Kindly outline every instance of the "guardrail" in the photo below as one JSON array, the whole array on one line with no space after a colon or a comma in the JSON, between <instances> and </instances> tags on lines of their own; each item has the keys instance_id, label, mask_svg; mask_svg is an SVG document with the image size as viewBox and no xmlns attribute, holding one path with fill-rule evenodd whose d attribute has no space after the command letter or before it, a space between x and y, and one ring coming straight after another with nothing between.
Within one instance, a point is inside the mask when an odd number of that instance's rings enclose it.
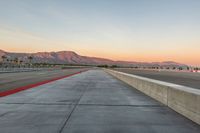
<instances>
[{"instance_id":1,"label":"guardrail","mask_svg":"<svg viewBox=\"0 0 200 133\"><path fill-rule=\"evenodd\" d=\"M165 82L147 78L134 75L116 71L108 69L104 69L104 70L112 75L117 78L121 80L135 88L149 96L153 98L167 106L186 117L200 125L200 90L188 87L170 83Z\"/></svg>"},{"instance_id":2,"label":"guardrail","mask_svg":"<svg viewBox=\"0 0 200 133\"><path fill-rule=\"evenodd\" d=\"M20 68L4 68L0 67L0 73L6 73L21 72L25 72L38 71L51 70L62 69L60 68L22 68L24 67Z\"/></svg>"}]
</instances>

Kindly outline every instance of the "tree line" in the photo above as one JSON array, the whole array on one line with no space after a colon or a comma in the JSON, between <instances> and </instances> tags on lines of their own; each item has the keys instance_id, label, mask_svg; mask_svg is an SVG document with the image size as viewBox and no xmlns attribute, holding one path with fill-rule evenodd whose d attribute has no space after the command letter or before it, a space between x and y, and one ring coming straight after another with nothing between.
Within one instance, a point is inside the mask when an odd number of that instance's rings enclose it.
<instances>
[{"instance_id":1,"label":"tree line","mask_svg":"<svg viewBox=\"0 0 200 133\"><path fill-rule=\"evenodd\" d=\"M22 67L20 66L25 65L32 66L32 64L33 56L29 56L26 58L30 61L28 62L29 63L25 62L19 58L15 57L15 58L6 57L8 56L4 55L0 57L2 58L1 66L5 67L16 66Z\"/></svg>"}]
</instances>

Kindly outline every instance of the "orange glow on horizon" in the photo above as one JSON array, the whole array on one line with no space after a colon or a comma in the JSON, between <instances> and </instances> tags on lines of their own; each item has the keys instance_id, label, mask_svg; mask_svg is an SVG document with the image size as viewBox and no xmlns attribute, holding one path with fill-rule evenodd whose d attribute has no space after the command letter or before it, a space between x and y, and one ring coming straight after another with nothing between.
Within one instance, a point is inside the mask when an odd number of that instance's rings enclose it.
<instances>
[{"instance_id":1,"label":"orange glow on horizon","mask_svg":"<svg viewBox=\"0 0 200 133\"><path fill-rule=\"evenodd\" d=\"M94 57L104 58L113 60L118 61L128 61L145 62L155 62L170 61L174 61L180 63L184 63L190 65L196 66L200 66L200 60L199 63L197 58L200 57L200 54L196 55L191 53L187 57L178 55L156 55L148 54L144 55L140 54L119 54L106 52L96 51L75 50L71 49L72 50L68 49L66 51L74 51L75 52L80 55ZM6 49L1 49L9 52L17 52L15 53L22 52L28 53L43 52L48 52L65 51L65 50L64 49L52 50L32 50L27 48L20 49L22 48L15 49L17 48L8 48ZM196 58L196 59L194 58L195 56Z\"/></svg>"}]
</instances>

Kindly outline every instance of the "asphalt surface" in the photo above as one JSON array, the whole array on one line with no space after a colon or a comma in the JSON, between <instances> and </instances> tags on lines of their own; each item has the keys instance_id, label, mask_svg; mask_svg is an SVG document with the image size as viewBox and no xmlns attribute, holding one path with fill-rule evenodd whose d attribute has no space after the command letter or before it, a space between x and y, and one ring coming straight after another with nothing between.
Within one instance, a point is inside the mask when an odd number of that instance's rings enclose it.
<instances>
[{"instance_id":1,"label":"asphalt surface","mask_svg":"<svg viewBox=\"0 0 200 133\"><path fill-rule=\"evenodd\" d=\"M147 70L140 70L130 69L126 69L122 68L124 69L113 69L122 72L123 72L136 75L153 79L164 81L177 84L186 86L198 89L200 89L200 73L184 72L177 72L163 71Z\"/></svg>"},{"instance_id":2,"label":"asphalt surface","mask_svg":"<svg viewBox=\"0 0 200 133\"><path fill-rule=\"evenodd\" d=\"M55 81L41 86L17 93L16 94L0 98L0 132L3 133L76 133L151 133L200 133L200 126L196 124L156 101L133 88L107 74L101 70L89 70L89 71L60 80Z\"/></svg>"},{"instance_id":3,"label":"asphalt surface","mask_svg":"<svg viewBox=\"0 0 200 133\"><path fill-rule=\"evenodd\" d=\"M0 92L6 91L7 90L11 90L20 87L39 82L55 78L68 75L71 74L84 70L89 69L87 68L79 68L75 69L75 68L73 69L67 69L55 70L37 71L27 72L9 73L0 73Z\"/></svg>"}]
</instances>

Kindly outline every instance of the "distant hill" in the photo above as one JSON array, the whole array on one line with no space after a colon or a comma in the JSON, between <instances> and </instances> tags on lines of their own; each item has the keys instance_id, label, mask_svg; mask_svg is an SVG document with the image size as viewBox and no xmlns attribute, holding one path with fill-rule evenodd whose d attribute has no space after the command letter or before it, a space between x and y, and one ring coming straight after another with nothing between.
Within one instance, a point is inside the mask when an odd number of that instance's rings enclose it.
<instances>
[{"instance_id":1,"label":"distant hill","mask_svg":"<svg viewBox=\"0 0 200 133\"><path fill-rule=\"evenodd\" d=\"M8 58L12 59L17 58L24 61L24 62L28 62L28 57L31 56L33 57L33 62L36 63L42 63L61 64L73 64L92 65L101 65L105 64L110 65L131 66L143 66L148 67L152 66L156 67L159 66L168 67L172 67L187 66L187 65L171 61L159 62L153 62L151 63L147 62L143 62L125 61L116 61L108 59L102 58L93 57L83 56L76 53L72 51L66 51L50 52L46 52L28 53L18 53L8 52L1 50L0 51L0 57L2 57L4 55Z\"/></svg>"}]
</instances>

